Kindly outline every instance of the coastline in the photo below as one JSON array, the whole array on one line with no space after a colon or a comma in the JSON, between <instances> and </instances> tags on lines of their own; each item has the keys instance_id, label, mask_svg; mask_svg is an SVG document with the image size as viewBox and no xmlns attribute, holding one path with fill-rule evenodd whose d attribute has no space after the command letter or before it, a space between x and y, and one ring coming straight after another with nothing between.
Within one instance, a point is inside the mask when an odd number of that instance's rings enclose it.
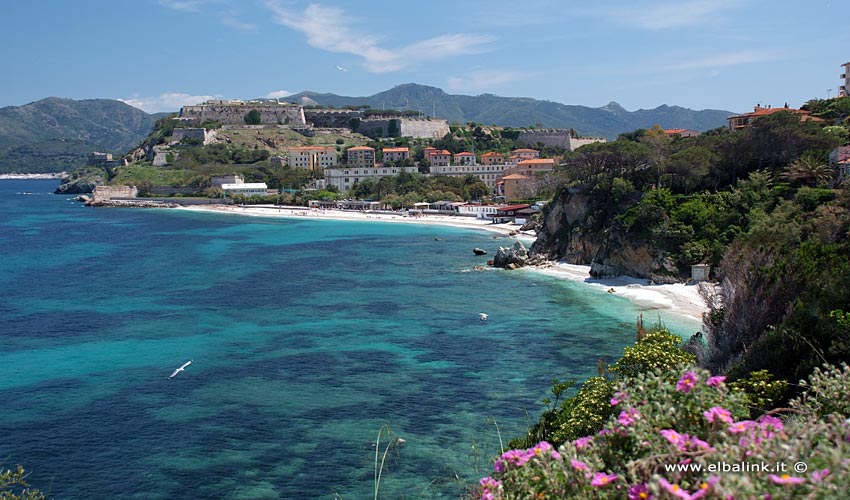
<instances>
[{"instance_id":1,"label":"coastline","mask_svg":"<svg viewBox=\"0 0 850 500\"><path fill-rule=\"evenodd\" d=\"M682 283L672 284L648 284L646 279L624 276L602 279L591 278L589 265L577 265L558 262L542 266L532 266L519 268L582 283L602 289L626 298L639 306L652 310L661 310L701 322L703 313L708 312L708 306L699 291L701 286ZM519 227L513 224L493 224L481 219L438 215L427 215L419 217L409 217L399 214L357 212L337 210L313 210L303 207L265 206L196 205L192 206L180 206L179 209L201 212L212 212L251 216L293 218L311 218L331 220L353 220L390 223L426 224L485 230L529 243L537 237L530 232L520 232Z\"/></svg>"},{"instance_id":2,"label":"coastline","mask_svg":"<svg viewBox=\"0 0 850 500\"><path fill-rule=\"evenodd\" d=\"M530 232L521 232L518 226L512 223L500 224L493 224L485 220L470 217L437 215L424 215L416 217L407 216L401 213L343 211L334 209L312 209L305 207L261 205L240 206L226 205L189 205L177 207L180 209L201 212L212 212L251 216L287 218L311 218L329 220L352 220L390 223L425 224L447 226L470 229L479 229L519 238L533 240L536 236Z\"/></svg>"},{"instance_id":3,"label":"coastline","mask_svg":"<svg viewBox=\"0 0 850 500\"><path fill-rule=\"evenodd\" d=\"M681 283L671 284L649 284L647 280L628 276L598 279L590 276L590 265L577 265L558 262L545 266L522 268L531 271L573 281L581 282L597 288L626 298L640 306L652 310L663 310L701 322L703 314L709 310L705 300L700 294L700 287L707 285Z\"/></svg>"},{"instance_id":4,"label":"coastline","mask_svg":"<svg viewBox=\"0 0 850 500\"><path fill-rule=\"evenodd\" d=\"M43 173L21 174L10 173L0 174L0 180L40 180L63 179L69 175L65 172L59 172L55 173Z\"/></svg>"}]
</instances>

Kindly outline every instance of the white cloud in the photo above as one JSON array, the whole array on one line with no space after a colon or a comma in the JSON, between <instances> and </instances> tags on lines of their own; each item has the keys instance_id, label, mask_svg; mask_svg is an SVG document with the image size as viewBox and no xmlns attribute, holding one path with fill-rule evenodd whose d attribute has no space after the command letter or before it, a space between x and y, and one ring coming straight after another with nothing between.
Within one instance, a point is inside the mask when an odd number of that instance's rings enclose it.
<instances>
[{"instance_id":1,"label":"white cloud","mask_svg":"<svg viewBox=\"0 0 850 500\"><path fill-rule=\"evenodd\" d=\"M205 0L159 0L160 5L175 10L189 12L198 12L203 5L207 3Z\"/></svg>"},{"instance_id":2,"label":"white cloud","mask_svg":"<svg viewBox=\"0 0 850 500\"><path fill-rule=\"evenodd\" d=\"M490 70L482 70L468 72L459 77L449 77L447 81L447 90L454 92L481 92L491 90L498 88L504 84L520 80L525 74L517 72Z\"/></svg>"},{"instance_id":3,"label":"white cloud","mask_svg":"<svg viewBox=\"0 0 850 500\"><path fill-rule=\"evenodd\" d=\"M496 39L490 35L449 34L431 38L392 50L382 47L378 38L352 28L352 17L339 8L312 4L300 13L284 8L277 0L267 0L266 5L274 14L273 22L305 34L309 45L330 52L351 54L362 58L364 68L371 73L386 73L400 70L417 62L432 61L460 55L473 54L483 52L486 45Z\"/></svg>"},{"instance_id":4,"label":"white cloud","mask_svg":"<svg viewBox=\"0 0 850 500\"><path fill-rule=\"evenodd\" d=\"M273 98L271 99L286 97L293 94L291 92L284 90L276 90L278 91L273 91L268 93L265 97L268 98Z\"/></svg>"},{"instance_id":5,"label":"white cloud","mask_svg":"<svg viewBox=\"0 0 850 500\"><path fill-rule=\"evenodd\" d=\"M221 95L194 95L183 93L169 92L171 93L164 93L158 96L144 97L136 97L125 99L117 99L127 104L140 109L149 113L166 112L177 112L182 106L198 104L210 99L222 99Z\"/></svg>"},{"instance_id":6,"label":"white cloud","mask_svg":"<svg viewBox=\"0 0 850 500\"><path fill-rule=\"evenodd\" d=\"M772 51L749 50L727 53L717 54L705 57L685 60L677 63L667 65L664 69L670 70L712 69L740 65L758 63L777 60L781 57L776 53Z\"/></svg>"},{"instance_id":7,"label":"white cloud","mask_svg":"<svg viewBox=\"0 0 850 500\"><path fill-rule=\"evenodd\" d=\"M736 0L685 0L685 1L649 6L635 4L629 8L613 9L602 11L597 11L598 15L615 19L626 24L635 25L640 28L651 30L661 30L679 28L715 22L719 14L735 4Z\"/></svg>"}]
</instances>

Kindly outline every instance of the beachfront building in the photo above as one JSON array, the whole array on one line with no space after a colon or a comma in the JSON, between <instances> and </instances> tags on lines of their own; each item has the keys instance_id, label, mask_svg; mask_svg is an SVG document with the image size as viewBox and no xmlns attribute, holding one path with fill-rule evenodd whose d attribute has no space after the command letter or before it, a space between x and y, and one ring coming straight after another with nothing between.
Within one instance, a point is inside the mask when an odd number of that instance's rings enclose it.
<instances>
[{"instance_id":1,"label":"beachfront building","mask_svg":"<svg viewBox=\"0 0 850 500\"><path fill-rule=\"evenodd\" d=\"M758 104L751 113L746 113L742 115L736 115L728 118L728 126L730 130L739 130L748 127L755 119L773 114L779 112L789 112L797 115L801 121L823 121L821 118L813 117L809 111L798 109L794 109L787 106L780 108L763 107Z\"/></svg>"},{"instance_id":2,"label":"beachfront building","mask_svg":"<svg viewBox=\"0 0 850 500\"><path fill-rule=\"evenodd\" d=\"M532 159L536 159L540 157L540 154L538 150L526 148L521 148L510 151L510 156L516 156L520 158L520 160Z\"/></svg>"},{"instance_id":3,"label":"beachfront building","mask_svg":"<svg viewBox=\"0 0 850 500\"><path fill-rule=\"evenodd\" d=\"M444 175L456 177L464 177L468 175L472 175L482 180L488 187L491 191L495 190L496 184L498 180L505 172L506 164L480 165L475 164L469 165L440 165L436 166L432 164L430 171L430 175Z\"/></svg>"},{"instance_id":4,"label":"beachfront building","mask_svg":"<svg viewBox=\"0 0 850 500\"><path fill-rule=\"evenodd\" d=\"M288 166L295 168L300 168L305 169L311 172L319 172L327 168L333 167L337 165L337 154L335 146L306 146L302 147L293 147L288 149Z\"/></svg>"},{"instance_id":5,"label":"beachfront building","mask_svg":"<svg viewBox=\"0 0 850 500\"><path fill-rule=\"evenodd\" d=\"M382 148L383 158L383 162L390 162L408 160L410 156L409 155L409 147L399 147L397 148Z\"/></svg>"},{"instance_id":6,"label":"beachfront building","mask_svg":"<svg viewBox=\"0 0 850 500\"><path fill-rule=\"evenodd\" d=\"M843 80L843 84L839 88L838 97L845 97L850 96L850 62L847 62L841 65L844 71L839 77Z\"/></svg>"},{"instance_id":7,"label":"beachfront building","mask_svg":"<svg viewBox=\"0 0 850 500\"><path fill-rule=\"evenodd\" d=\"M474 216L481 219L491 218L497 214L499 208L495 205L485 205L468 203L457 207L457 212L459 215L470 216Z\"/></svg>"},{"instance_id":8,"label":"beachfront building","mask_svg":"<svg viewBox=\"0 0 850 500\"><path fill-rule=\"evenodd\" d=\"M530 177L520 174L513 173L505 176L501 178L500 189L500 194L504 195L506 200L515 200L527 198L528 185Z\"/></svg>"},{"instance_id":9,"label":"beachfront building","mask_svg":"<svg viewBox=\"0 0 850 500\"><path fill-rule=\"evenodd\" d=\"M373 164L370 168L359 167L355 167L350 164L347 166L338 166L334 168L325 169L323 186L326 187L333 185L341 192L347 191L353 187L358 183L368 178L377 178L397 175L402 172L413 174L419 171L416 166L405 167L398 167L386 165L376 166Z\"/></svg>"},{"instance_id":10,"label":"beachfront building","mask_svg":"<svg viewBox=\"0 0 850 500\"><path fill-rule=\"evenodd\" d=\"M457 165L465 165L463 166L472 165L476 165L476 158L475 154L468 152L461 152L454 155L454 163Z\"/></svg>"},{"instance_id":11,"label":"beachfront building","mask_svg":"<svg viewBox=\"0 0 850 500\"><path fill-rule=\"evenodd\" d=\"M349 148L346 152L348 167L356 169L361 168L365 169L367 168L375 168L375 149L367 146L357 146Z\"/></svg>"},{"instance_id":12,"label":"beachfront building","mask_svg":"<svg viewBox=\"0 0 850 500\"><path fill-rule=\"evenodd\" d=\"M233 184L222 184L221 189L229 196L243 195L244 196L268 196L268 188L266 183L235 183Z\"/></svg>"}]
</instances>

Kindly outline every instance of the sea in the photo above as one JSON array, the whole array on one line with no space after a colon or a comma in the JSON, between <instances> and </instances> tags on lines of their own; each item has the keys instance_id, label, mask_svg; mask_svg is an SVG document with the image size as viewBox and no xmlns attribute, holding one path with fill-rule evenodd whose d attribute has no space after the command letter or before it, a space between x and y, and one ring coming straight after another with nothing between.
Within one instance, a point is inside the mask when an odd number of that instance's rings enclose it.
<instances>
[{"instance_id":1,"label":"sea","mask_svg":"<svg viewBox=\"0 0 850 500\"><path fill-rule=\"evenodd\" d=\"M650 311L595 287L529 271L486 269L486 259L514 240L485 231L416 224L257 217L167 209L89 208L65 195L54 195L56 180L4 180L0 184L0 464L4 469L24 465L30 483L56 500L141 499L409 499L458 498L466 487L492 471L493 458L540 416L553 379L582 379L597 374L597 359L613 362L635 339L635 320L642 312L647 323L659 320L684 337L700 329L694 320ZM472 254L475 246L488 250L486 257ZM171 379L172 372L191 359L192 363Z\"/></svg>"}]
</instances>

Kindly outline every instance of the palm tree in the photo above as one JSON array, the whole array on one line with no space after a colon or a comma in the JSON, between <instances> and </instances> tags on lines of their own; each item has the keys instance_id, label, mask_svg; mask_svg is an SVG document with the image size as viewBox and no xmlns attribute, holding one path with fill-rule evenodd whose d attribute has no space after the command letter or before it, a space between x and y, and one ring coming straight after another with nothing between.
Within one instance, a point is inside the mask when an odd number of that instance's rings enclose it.
<instances>
[{"instance_id":1,"label":"palm tree","mask_svg":"<svg viewBox=\"0 0 850 500\"><path fill-rule=\"evenodd\" d=\"M781 174L781 178L793 184L798 184L812 187L816 187L820 185L829 185L833 178L833 169L823 162L811 157L804 157L796 160L788 165Z\"/></svg>"}]
</instances>

